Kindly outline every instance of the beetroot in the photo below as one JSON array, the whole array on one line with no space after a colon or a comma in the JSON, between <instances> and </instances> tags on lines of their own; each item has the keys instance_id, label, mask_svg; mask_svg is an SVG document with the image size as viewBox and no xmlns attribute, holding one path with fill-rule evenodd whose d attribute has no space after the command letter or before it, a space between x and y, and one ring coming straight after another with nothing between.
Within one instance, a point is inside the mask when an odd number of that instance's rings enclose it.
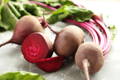
<instances>
[{"instance_id":1,"label":"beetroot","mask_svg":"<svg viewBox=\"0 0 120 80\"><path fill-rule=\"evenodd\" d=\"M81 44L78 49L75 56L75 61L77 66L83 71L84 71L86 78L86 80L90 80L89 77L89 73L90 75L94 74L100 70L103 65L104 61L102 49L101 50L100 46L92 42L88 42Z\"/></svg>"},{"instance_id":2,"label":"beetroot","mask_svg":"<svg viewBox=\"0 0 120 80\"><path fill-rule=\"evenodd\" d=\"M47 37L45 34L38 32L36 32L31 34L27 37L26 37L22 44L22 48L20 49L22 49L22 53L23 53L25 59L30 62L33 63L37 63L41 61L40 59L46 58L51 56L53 51L52 47L52 43Z\"/></svg>"},{"instance_id":3,"label":"beetroot","mask_svg":"<svg viewBox=\"0 0 120 80\"><path fill-rule=\"evenodd\" d=\"M64 61L64 57L60 56L55 57L49 58L41 59L41 62L36 64L38 68L39 68L46 72L54 72L60 69L61 69L62 65L63 67Z\"/></svg>"},{"instance_id":4,"label":"beetroot","mask_svg":"<svg viewBox=\"0 0 120 80\"><path fill-rule=\"evenodd\" d=\"M55 51L58 55L69 57L67 56L73 56L77 49L79 45L80 44L84 42L84 33L82 29L78 27L71 25L73 26L68 26L63 29L58 33L54 43Z\"/></svg>"},{"instance_id":5,"label":"beetroot","mask_svg":"<svg viewBox=\"0 0 120 80\"><path fill-rule=\"evenodd\" d=\"M43 26L42 26L37 18L33 16L23 16L16 24L13 34L12 38L8 41L2 44L0 44L0 47L6 44L11 43L21 44L26 36L27 36L31 33L36 32L42 32L43 30Z\"/></svg>"}]
</instances>

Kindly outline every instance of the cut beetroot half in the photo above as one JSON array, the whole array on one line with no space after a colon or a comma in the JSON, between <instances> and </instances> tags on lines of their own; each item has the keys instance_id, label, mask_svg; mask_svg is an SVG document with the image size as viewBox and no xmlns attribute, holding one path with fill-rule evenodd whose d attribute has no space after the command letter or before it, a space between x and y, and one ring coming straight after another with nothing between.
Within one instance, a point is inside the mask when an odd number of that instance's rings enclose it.
<instances>
[{"instance_id":1,"label":"cut beetroot half","mask_svg":"<svg viewBox=\"0 0 120 80\"><path fill-rule=\"evenodd\" d=\"M44 59L41 59L41 62L36 64L37 66L37 67L46 72L54 72L62 68L62 67L64 63L64 57L58 56L57 57L53 57Z\"/></svg>"},{"instance_id":2,"label":"cut beetroot half","mask_svg":"<svg viewBox=\"0 0 120 80\"><path fill-rule=\"evenodd\" d=\"M23 55L26 60L32 63L36 63L41 62L39 61L43 58L46 58L51 56L53 51L52 47L52 43L47 37L47 36L42 33L38 32L36 32L31 34L27 37L26 37L22 44L22 49L21 47Z\"/></svg>"}]
</instances>

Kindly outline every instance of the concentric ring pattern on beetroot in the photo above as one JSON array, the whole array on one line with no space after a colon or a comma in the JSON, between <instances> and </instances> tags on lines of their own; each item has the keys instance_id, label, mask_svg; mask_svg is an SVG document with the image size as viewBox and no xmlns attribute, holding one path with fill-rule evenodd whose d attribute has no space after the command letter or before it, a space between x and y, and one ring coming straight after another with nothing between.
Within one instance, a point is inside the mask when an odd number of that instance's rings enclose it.
<instances>
[{"instance_id":1,"label":"concentric ring pattern on beetroot","mask_svg":"<svg viewBox=\"0 0 120 80\"><path fill-rule=\"evenodd\" d=\"M22 51L24 58L28 61L32 63L36 63L40 62L42 58L46 58L51 55L52 55L52 43L47 37L47 36L42 33L38 32L30 34L27 38L26 36L26 38L23 42L22 47Z\"/></svg>"}]
</instances>

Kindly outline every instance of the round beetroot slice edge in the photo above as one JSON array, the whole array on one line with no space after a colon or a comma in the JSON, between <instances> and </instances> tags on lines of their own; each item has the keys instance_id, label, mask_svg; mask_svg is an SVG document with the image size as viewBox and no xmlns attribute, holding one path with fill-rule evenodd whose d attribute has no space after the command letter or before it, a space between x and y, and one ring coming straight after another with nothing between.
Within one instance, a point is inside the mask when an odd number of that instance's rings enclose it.
<instances>
[{"instance_id":1,"label":"round beetroot slice edge","mask_svg":"<svg viewBox=\"0 0 120 80\"><path fill-rule=\"evenodd\" d=\"M26 60L32 63L36 63L40 62L40 59L45 58L48 56L49 52L49 48L47 43L45 39L43 34L38 32L30 34L27 38L26 37L22 44L22 49L21 47L23 55Z\"/></svg>"},{"instance_id":2,"label":"round beetroot slice edge","mask_svg":"<svg viewBox=\"0 0 120 80\"><path fill-rule=\"evenodd\" d=\"M63 67L64 61L64 57L60 56L58 56L56 57L46 58L41 60L41 62L36 64L37 67L46 72L54 72L60 69L61 69L62 65Z\"/></svg>"}]
</instances>

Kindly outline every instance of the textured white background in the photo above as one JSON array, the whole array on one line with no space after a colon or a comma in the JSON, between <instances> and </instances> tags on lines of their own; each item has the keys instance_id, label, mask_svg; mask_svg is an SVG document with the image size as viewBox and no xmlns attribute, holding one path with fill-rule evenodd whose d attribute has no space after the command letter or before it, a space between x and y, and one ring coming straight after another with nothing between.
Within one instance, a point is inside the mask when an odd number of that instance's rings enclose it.
<instances>
[{"instance_id":1,"label":"textured white background","mask_svg":"<svg viewBox=\"0 0 120 80\"><path fill-rule=\"evenodd\" d=\"M113 42L112 43L112 49L108 56L105 58L105 62L103 67L102 68L96 75L92 76L92 80L120 80L120 47L120 32L119 34L120 28L120 3L118 2L95 2L83 2L77 1L82 4L83 4L89 9L91 9L97 13L103 13L106 18L107 15L107 20L105 17L106 23L115 24L117 27L116 36ZM21 54L20 46L13 44L8 44L0 48L0 73L2 73L10 71L21 71L21 70L34 72L39 73L44 76L47 80L83 80L84 76L82 72L74 65L74 63L66 65L65 67L58 71L53 73L46 73L40 70L32 64L30 64L24 60L23 56ZM12 32L3 32L5 33L0 33L0 43L1 43L11 38ZM53 25L53 28L57 30L58 30L62 29L57 26L61 26L64 27L66 24L60 22L55 25ZM49 30L47 29L45 32L50 38L53 42L55 35L51 33L48 34Z\"/></svg>"}]
</instances>

